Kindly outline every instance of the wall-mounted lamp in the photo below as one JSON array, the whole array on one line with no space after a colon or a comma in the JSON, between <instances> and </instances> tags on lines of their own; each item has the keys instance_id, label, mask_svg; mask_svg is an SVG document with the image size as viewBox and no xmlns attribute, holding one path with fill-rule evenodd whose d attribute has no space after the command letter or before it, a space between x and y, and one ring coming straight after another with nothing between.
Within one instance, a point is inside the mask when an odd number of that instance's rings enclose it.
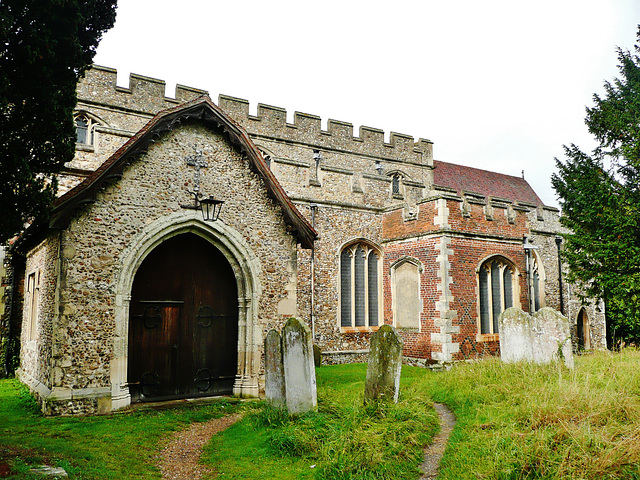
<instances>
[{"instance_id":1,"label":"wall-mounted lamp","mask_svg":"<svg viewBox=\"0 0 640 480\"><path fill-rule=\"evenodd\" d=\"M214 222L218 220L224 200L215 199L212 195L207 198L196 190L188 192L194 196L194 203L191 205L181 205L181 207L187 209L200 210L202 213L204 221Z\"/></svg>"},{"instance_id":2,"label":"wall-mounted lamp","mask_svg":"<svg viewBox=\"0 0 640 480\"><path fill-rule=\"evenodd\" d=\"M200 208L202 212L204 221L214 221L218 220L221 211L222 205L224 201L216 199L212 196L208 196L210 197L200 200Z\"/></svg>"},{"instance_id":3,"label":"wall-mounted lamp","mask_svg":"<svg viewBox=\"0 0 640 480\"><path fill-rule=\"evenodd\" d=\"M378 175L382 175L383 171L383 166L380 160L376 160L375 163L374 167L378 174Z\"/></svg>"}]
</instances>

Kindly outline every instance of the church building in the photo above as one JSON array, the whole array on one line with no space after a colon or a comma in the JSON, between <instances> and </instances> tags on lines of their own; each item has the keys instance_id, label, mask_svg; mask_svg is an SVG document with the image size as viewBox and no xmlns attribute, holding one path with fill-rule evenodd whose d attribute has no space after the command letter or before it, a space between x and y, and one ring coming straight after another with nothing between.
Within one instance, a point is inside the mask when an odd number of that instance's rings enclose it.
<instances>
[{"instance_id":1,"label":"church building","mask_svg":"<svg viewBox=\"0 0 640 480\"><path fill-rule=\"evenodd\" d=\"M47 415L109 412L137 402L229 394L256 398L264 389L263 339L271 328L281 329L288 317L296 317L308 326L326 364L365 361L371 333L386 323L394 326L404 338L404 361L417 365L457 361L499 354L498 316L512 306L531 312L548 305L560 311L572 321L575 349L606 348L604 308L598 303L583 304L572 286L562 276L559 210L544 205L525 179L434 160L432 141L391 132L387 143L381 130L362 126L355 135L352 124L328 119L326 131L317 116L296 112L291 124L282 108L259 104L256 116L250 114L248 101L222 95L214 103L205 91L178 85L173 99L165 96L165 82L132 74L127 89L116 85L116 70L94 66L78 86L76 155L59 176L61 189L48 224L32 224L9 249L15 265L14 282L21 344L18 377L36 393Z\"/></svg>"}]
</instances>

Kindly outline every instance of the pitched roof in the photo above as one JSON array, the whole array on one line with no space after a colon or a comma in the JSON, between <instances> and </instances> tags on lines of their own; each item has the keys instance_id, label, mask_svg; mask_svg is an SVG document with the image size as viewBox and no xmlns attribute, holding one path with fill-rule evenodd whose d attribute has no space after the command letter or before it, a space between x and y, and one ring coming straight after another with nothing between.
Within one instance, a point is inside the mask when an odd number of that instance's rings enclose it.
<instances>
[{"instance_id":1,"label":"pitched roof","mask_svg":"<svg viewBox=\"0 0 640 480\"><path fill-rule=\"evenodd\" d=\"M81 183L54 201L50 223L51 227L62 223L63 219L72 213L76 206L86 202L91 202L105 181L119 177L127 162L136 156L145 153L149 144L157 139L161 134L178 126L183 120L196 119L223 130L230 142L240 148L248 157L250 166L264 181L269 195L281 207L285 221L304 248L311 248L317 234L310 224L294 205L266 164L261 153L242 127L225 114L208 96L204 95L186 103L160 112L153 118L97 169Z\"/></svg>"},{"instance_id":2,"label":"pitched roof","mask_svg":"<svg viewBox=\"0 0 640 480\"><path fill-rule=\"evenodd\" d=\"M497 197L507 199L515 202L531 204L537 206L543 205L542 201L524 178L502 174L480 169L438 161L434 161L434 185L452 188L460 195L464 192L480 194L487 197Z\"/></svg>"}]
</instances>

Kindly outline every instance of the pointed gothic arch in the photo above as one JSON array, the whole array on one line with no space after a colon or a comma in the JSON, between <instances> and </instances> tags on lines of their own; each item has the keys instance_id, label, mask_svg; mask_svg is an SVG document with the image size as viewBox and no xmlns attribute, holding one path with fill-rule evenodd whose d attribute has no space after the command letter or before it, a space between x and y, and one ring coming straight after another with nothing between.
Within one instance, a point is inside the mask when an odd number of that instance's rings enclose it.
<instances>
[{"instance_id":1,"label":"pointed gothic arch","mask_svg":"<svg viewBox=\"0 0 640 480\"><path fill-rule=\"evenodd\" d=\"M577 349L578 351L589 350L591 349L590 329L590 324L589 317L587 311L585 307L581 307L576 318L576 335Z\"/></svg>"},{"instance_id":2,"label":"pointed gothic arch","mask_svg":"<svg viewBox=\"0 0 640 480\"><path fill-rule=\"evenodd\" d=\"M260 357L261 332L256 327L258 316L258 299L261 292L258 273L261 269L259 259L238 232L221 222L205 223L201 220L199 211L180 212L161 218L149 225L133 239L119 257L116 289L114 353L111 365L112 411L131 404L131 396L128 385L129 319L131 295L135 275L145 259L162 242L173 237L186 233L194 234L206 240L222 254L228 262L235 275L238 299L238 321L237 372L233 387L234 395L245 397L258 397L258 380Z\"/></svg>"},{"instance_id":3,"label":"pointed gothic arch","mask_svg":"<svg viewBox=\"0 0 640 480\"><path fill-rule=\"evenodd\" d=\"M338 283L339 291L338 323L342 331L377 329L382 323L382 250L371 241L364 239L356 239L346 243L339 249L339 279Z\"/></svg>"},{"instance_id":4,"label":"pointed gothic arch","mask_svg":"<svg viewBox=\"0 0 640 480\"><path fill-rule=\"evenodd\" d=\"M392 294L392 301L393 323L397 328L413 331L421 331L421 315L423 311L423 306L421 294L421 277L424 271L424 266L421 261L413 257L405 256L393 262L390 267Z\"/></svg>"},{"instance_id":5,"label":"pointed gothic arch","mask_svg":"<svg viewBox=\"0 0 640 480\"><path fill-rule=\"evenodd\" d=\"M477 285L478 325L478 335L499 335L498 317L503 311L511 307L520 307L519 299L518 272L514 262L501 255L493 255L482 260L476 271Z\"/></svg>"}]
</instances>

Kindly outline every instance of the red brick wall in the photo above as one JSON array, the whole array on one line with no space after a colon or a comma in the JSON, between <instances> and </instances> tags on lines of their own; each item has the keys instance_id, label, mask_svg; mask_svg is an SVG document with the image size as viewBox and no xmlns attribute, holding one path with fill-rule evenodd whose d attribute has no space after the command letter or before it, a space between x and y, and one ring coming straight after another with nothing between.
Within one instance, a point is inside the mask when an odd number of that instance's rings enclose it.
<instances>
[{"instance_id":1,"label":"red brick wall","mask_svg":"<svg viewBox=\"0 0 640 480\"><path fill-rule=\"evenodd\" d=\"M385 249L383 286L384 290L384 318L386 324L393 324L393 309L391 275L391 265L396 261L404 257L412 257L419 260L424 268L420 278L420 294L422 299L423 307L420 319L420 332L409 332L400 330L404 343L404 355L421 358L429 358L432 350L431 340L431 333L436 333L433 318L440 313L435 308L440 294L437 290L437 268L436 257L438 252L436 248L437 238L391 244L387 245Z\"/></svg>"},{"instance_id":2,"label":"red brick wall","mask_svg":"<svg viewBox=\"0 0 640 480\"><path fill-rule=\"evenodd\" d=\"M453 359L475 358L499 353L499 343L496 337L478 337L478 292L476 271L482 262L491 256L500 255L514 264L517 270L515 282L519 287L519 298L521 309L528 310L526 291L525 258L523 246L523 236L529 233L525 213L515 209L513 220L509 221L506 208L493 207L493 220L488 220L481 204L470 204L470 216L463 215L460 201L447 199L449 228L439 229L433 222L437 211L434 201L421 203L417 221L404 221L401 209L386 213L383 222L383 236L385 240L384 279L385 311L385 323L393 324L391 266L398 259L408 256L420 260L425 268L421 276L421 294L423 302L423 310L420 320L420 332L400 331L405 342L404 355L429 359L432 353L441 351L440 344L431 345L431 333L440 333L440 327L435 325L434 319L440 318L441 313L436 308L442 294L438 287L442 280L439 276L437 257L440 253L438 245L444 235L450 238L449 248L454 252L448 256L448 270L450 277L450 293L453 298L449 306L449 311L456 311L452 325L459 327L459 333L453 333L453 343L457 343L460 349Z\"/></svg>"}]
</instances>

